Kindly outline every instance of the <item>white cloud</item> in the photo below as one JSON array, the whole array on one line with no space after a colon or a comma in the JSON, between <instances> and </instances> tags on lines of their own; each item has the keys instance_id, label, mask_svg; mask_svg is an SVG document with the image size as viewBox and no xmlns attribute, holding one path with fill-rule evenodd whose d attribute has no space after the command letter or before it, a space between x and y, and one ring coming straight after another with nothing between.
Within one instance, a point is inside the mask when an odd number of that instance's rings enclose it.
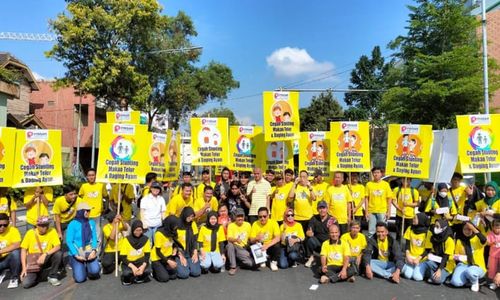
<instances>
[{"instance_id":1,"label":"white cloud","mask_svg":"<svg viewBox=\"0 0 500 300\"><path fill-rule=\"evenodd\" d=\"M329 62L318 62L308 54L307 50L297 48L286 47L275 50L270 56L266 57L267 65L274 69L276 76L283 77L295 77L301 75L307 75L316 74L333 70L334 65Z\"/></svg>"},{"instance_id":2,"label":"white cloud","mask_svg":"<svg viewBox=\"0 0 500 300\"><path fill-rule=\"evenodd\" d=\"M249 116L241 117L237 115L235 117L238 122L242 125L250 126L256 124L256 122L250 117Z\"/></svg>"}]
</instances>

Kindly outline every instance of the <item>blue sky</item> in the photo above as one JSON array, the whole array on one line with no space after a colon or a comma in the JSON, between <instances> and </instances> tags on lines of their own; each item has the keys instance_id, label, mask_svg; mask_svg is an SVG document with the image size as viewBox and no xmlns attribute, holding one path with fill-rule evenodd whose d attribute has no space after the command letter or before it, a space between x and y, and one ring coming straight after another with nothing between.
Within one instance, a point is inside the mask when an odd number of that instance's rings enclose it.
<instances>
[{"instance_id":1,"label":"blue sky","mask_svg":"<svg viewBox=\"0 0 500 300\"><path fill-rule=\"evenodd\" d=\"M315 1L283 0L277 1L223 0L219 1L207 0L182 1L178 0L160 0L166 15L175 15L181 9L193 19L198 35L193 41L195 45L203 47L201 65L213 60L226 64L233 70L233 75L240 83L240 88L232 92L223 106L232 109L238 118L245 123L262 124L262 92L300 82L295 88L348 88L350 71L361 55L370 53L374 45L380 45L385 56L391 55L385 46L398 35L405 34L408 16L407 4L412 4L411 0L383 0ZM20 0L16 1L3 1L0 16L0 31L48 33L48 21L64 10L65 2L61 0ZM35 72L45 78L60 77L65 73L62 65L45 57L43 53L53 47L51 42L36 42L0 40L0 51L10 52L25 62ZM300 107L307 106L314 94L301 92ZM216 102L210 102L200 108L200 112L221 105ZM343 94L335 93L342 104Z\"/></svg>"}]
</instances>

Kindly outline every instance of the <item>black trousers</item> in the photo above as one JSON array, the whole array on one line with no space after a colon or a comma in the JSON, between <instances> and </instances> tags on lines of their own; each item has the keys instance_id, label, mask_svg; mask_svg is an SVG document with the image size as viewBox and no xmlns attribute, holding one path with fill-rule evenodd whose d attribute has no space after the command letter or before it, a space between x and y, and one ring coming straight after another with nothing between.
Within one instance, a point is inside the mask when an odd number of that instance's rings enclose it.
<instances>
[{"instance_id":1,"label":"black trousers","mask_svg":"<svg viewBox=\"0 0 500 300\"><path fill-rule=\"evenodd\" d=\"M355 269L351 264L347 269L346 271L347 275L346 279L340 279L339 275L342 269L342 266L327 266L327 272L323 275L325 275L329 278L331 283L334 283L339 281L343 281L355 275L356 273Z\"/></svg>"},{"instance_id":2,"label":"black trousers","mask_svg":"<svg viewBox=\"0 0 500 300\"><path fill-rule=\"evenodd\" d=\"M268 248L266 252L269 257L270 261L274 261L278 262L281 254L281 248L280 243L278 243Z\"/></svg>"},{"instance_id":3,"label":"black trousers","mask_svg":"<svg viewBox=\"0 0 500 300\"><path fill-rule=\"evenodd\" d=\"M35 286L39 282L45 279L41 274L46 274L45 270L47 269L49 270L48 277L57 278L57 273L62 260L63 253L61 251L57 251L51 255L47 256L43 265L40 272L34 273L27 273L26 277L23 279L22 284L23 288L29 288Z\"/></svg>"},{"instance_id":4,"label":"black trousers","mask_svg":"<svg viewBox=\"0 0 500 300\"><path fill-rule=\"evenodd\" d=\"M115 270L115 252L106 252L102 255L101 262L103 273L104 274L109 274L114 272ZM118 257L118 266L120 263L120 257Z\"/></svg>"},{"instance_id":5,"label":"black trousers","mask_svg":"<svg viewBox=\"0 0 500 300\"><path fill-rule=\"evenodd\" d=\"M168 282L169 280L173 280L177 278L177 270L169 267L168 264L160 260L152 262L152 266L153 276L157 281L162 282Z\"/></svg>"},{"instance_id":6,"label":"black trousers","mask_svg":"<svg viewBox=\"0 0 500 300\"><path fill-rule=\"evenodd\" d=\"M149 263L147 263L147 266L143 274L139 276L134 275L132 270L128 265L122 264L122 274L121 276L122 282L127 283L131 283L143 281L147 281L148 277L151 273L151 267ZM144 260L140 260L136 262L130 262L133 264L137 267L141 266Z\"/></svg>"}]
</instances>

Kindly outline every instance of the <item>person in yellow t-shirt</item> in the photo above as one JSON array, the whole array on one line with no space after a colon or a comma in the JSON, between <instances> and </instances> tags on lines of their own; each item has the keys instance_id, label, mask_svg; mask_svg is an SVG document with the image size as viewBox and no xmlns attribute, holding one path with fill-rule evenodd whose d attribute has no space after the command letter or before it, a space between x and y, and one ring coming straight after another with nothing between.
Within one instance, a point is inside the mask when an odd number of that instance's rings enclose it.
<instances>
[{"instance_id":1,"label":"person in yellow t-shirt","mask_svg":"<svg viewBox=\"0 0 500 300\"><path fill-rule=\"evenodd\" d=\"M350 263L350 259L351 253L349 244L346 242L341 240L340 235L340 230L338 224L334 224L329 227L329 239L323 242L321 249L321 274L320 283L334 283L347 280L351 282L355 280L354 276L356 272L354 268Z\"/></svg>"},{"instance_id":2,"label":"person in yellow t-shirt","mask_svg":"<svg viewBox=\"0 0 500 300\"><path fill-rule=\"evenodd\" d=\"M0 274L10 268L11 276L8 288L17 288L20 272L20 250L21 236L19 230L15 227L9 224L9 216L4 213L0 213Z\"/></svg>"},{"instance_id":3,"label":"person in yellow t-shirt","mask_svg":"<svg viewBox=\"0 0 500 300\"><path fill-rule=\"evenodd\" d=\"M235 221L228 225L227 234L227 240L228 242L226 248L227 256L230 266L229 275L235 275L238 261L244 267L249 268L253 266L254 262L248 249L248 240L251 233L251 224L245 221L245 213L243 208L237 208L234 213L235 217Z\"/></svg>"},{"instance_id":4,"label":"person in yellow t-shirt","mask_svg":"<svg viewBox=\"0 0 500 300\"><path fill-rule=\"evenodd\" d=\"M61 242L55 229L49 228L50 220L47 216L42 216L37 219L35 228L27 231L21 243L21 263L22 269L20 275L23 288L30 288L36 285L41 279L40 274L44 269L49 268L48 282L52 285L57 286L61 284L58 278L58 274L59 268L62 263L63 256L61 250ZM29 272L28 268L27 259L29 254L41 254L36 262L40 267L40 271L36 272Z\"/></svg>"},{"instance_id":5,"label":"person in yellow t-shirt","mask_svg":"<svg viewBox=\"0 0 500 300\"><path fill-rule=\"evenodd\" d=\"M417 213L413 219L410 227L405 231L404 236L405 241L406 239L405 248L405 265L402 271L404 278L411 279L418 278L418 269L424 256L426 251L425 246L426 238L429 228L429 220L428 216L424 213Z\"/></svg>"},{"instance_id":6,"label":"person in yellow t-shirt","mask_svg":"<svg viewBox=\"0 0 500 300\"><path fill-rule=\"evenodd\" d=\"M182 211L185 207L189 206L194 208L195 204L195 200L193 194L193 187L190 183L182 184L181 193L176 195L171 198L167 205L167 215L174 215L180 217Z\"/></svg>"},{"instance_id":7,"label":"person in yellow t-shirt","mask_svg":"<svg viewBox=\"0 0 500 300\"><path fill-rule=\"evenodd\" d=\"M253 223L249 239L251 244L258 244L262 245L261 250L264 252L266 252L270 259L270 267L272 271L277 271L278 267L277 262L279 258L281 250L280 245L281 233L277 222L269 219L269 211L266 207L262 207L258 209L258 220Z\"/></svg>"},{"instance_id":8,"label":"person in yellow t-shirt","mask_svg":"<svg viewBox=\"0 0 500 300\"><path fill-rule=\"evenodd\" d=\"M201 269L197 244L198 227L194 221L195 217L195 211L189 206L182 209L179 227L177 231L179 244L178 257L176 261L177 263L177 277L181 279L186 279L190 276L193 277L197 277L201 275Z\"/></svg>"},{"instance_id":9,"label":"person in yellow t-shirt","mask_svg":"<svg viewBox=\"0 0 500 300\"><path fill-rule=\"evenodd\" d=\"M188 172L186 171L182 173L182 183L178 184L175 188L172 194L172 197L178 195L182 195L183 185L188 184L190 184L192 187L192 192L193 198L197 198L196 197L197 194L196 189L192 183L192 176L191 172Z\"/></svg>"},{"instance_id":10,"label":"person in yellow t-shirt","mask_svg":"<svg viewBox=\"0 0 500 300\"><path fill-rule=\"evenodd\" d=\"M6 187L0 187L0 213L3 213L10 217L12 227L16 227L16 215L17 205L15 199L11 199L9 195L8 194L9 189Z\"/></svg>"},{"instance_id":11,"label":"person in yellow t-shirt","mask_svg":"<svg viewBox=\"0 0 500 300\"><path fill-rule=\"evenodd\" d=\"M479 280L485 276L486 272L486 267L484 259L484 248L487 242L486 238L471 222L466 222L463 227L463 235L459 235L455 246L454 259L457 263L451 278L451 283L453 286L460 287L469 284L471 285L471 291L475 292L479 292Z\"/></svg>"},{"instance_id":12,"label":"person in yellow t-shirt","mask_svg":"<svg viewBox=\"0 0 500 300\"><path fill-rule=\"evenodd\" d=\"M149 262L150 257L151 245L147 236L143 234L144 230L142 221L136 220L132 222L131 230L131 234L120 242L120 255L122 270L121 281L123 285L129 285L133 283L141 283L150 281L149 275L151 274L151 270Z\"/></svg>"},{"instance_id":13,"label":"person in yellow t-shirt","mask_svg":"<svg viewBox=\"0 0 500 300\"><path fill-rule=\"evenodd\" d=\"M285 186L283 177L280 174L276 174L275 180L276 186L272 187L271 194L270 199L271 197L271 219L276 220L280 226L283 222L283 215L287 207L287 202L288 196L291 186Z\"/></svg>"},{"instance_id":14,"label":"person in yellow t-shirt","mask_svg":"<svg viewBox=\"0 0 500 300\"><path fill-rule=\"evenodd\" d=\"M63 186L63 191L64 195L59 197L54 201L54 205L52 211L55 218L55 225L59 238L63 241L65 231L70 221L75 217L76 213L76 207L81 201L76 192L76 187L70 184L68 184Z\"/></svg>"},{"instance_id":15,"label":"person in yellow t-shirt","mask_svg":"<svg viewBox=\"0 0 500 300\"><path fill-rule=\"evenodd\" d=\"M204 193L203 198L194 199L194 205L193 209L195 210L195 218L198 224L205 223L207 220L207 214L212 211L217 212L218 208L218 202L214 195L214 189L210 186L206 186L204 189Z\"/></svg>"},{"instance_id":16,"label":"person in yellow t-shirt","mask_svg":"<svg viewBox=\"0 0 500 300\"><path fill-rule=\"evenodd\" d=\"M155 232L154 245L151 251L151 261L153 273L153 277L160 282L166 282L177 278L177 265L176 261L177 255L177 248L175 242L177 238L177 231L180 221L177 217L170 215L162 221L162 226Z\"/></svg>"},{"instance_id":17,"label":"person in yellow t-shirt","mask_svg":"<svg viewBox=\"0 0 500 300\"><path fill-rule=\"evenodd\" d=\"M295 222L293 209L287 208L284 214L284 223L280 226L281 236L281 243L282 245L280 257L278 264L279 268L285 269L290 266L295 267L297 266L297 262L300 258L300 250L303 246L302 244L305 239L305 235L301 223Z\"/></svg>"},{"instance_id":18,"label":"person in yellow t-shirt","mask_svg":"<svg viewBox=\"0 0 500 300\"><path fill-rule=\"evenodd\" d=\"M373 181L367 182L365 190L365 208L366 206L365 216L369 223L369 232L368 237L371 238L375 234L376 224L379 222L386 222L390 218L391 202L393 197L391 188L388 182L382 180L382 169L378 167L374 167L371 171L373 177Z\"/></svg>"},{"instance_id":19,"label":"person in yellow t-shirt","mask_svg":"<svg viewBox=\"0 0 500 300\"><path fill-rule=\"evenodd\" d=\"M207 223L203 226L201 228L198 234L198 241L200 249L200 264L202 269L207 271L212 267L215 272L220 272L226 261L224 243L226 239L223 227L218 224L218 215L217 211L210 211L207 215Z\"/></svg>"},{"instance_id":20,"label":"person in yellow t-shirt","mask_svg":"<svg viewBox=\"0 0 500 300\"><path fill-rule=\"evenodd\" d=\"M351 193L346 185L343 185L344 176L342 172L334 172L334 178L333 185L329 187L325 195L325 200L328 204L329 214L337 219L338 224L342 234L348 232L348 224L351 219L351 209L350 211L352 200Z\"/></svg>"},{"instance_id":21,"label":"person in yellow t-shirt","mask_svg":"<svg viewBox=\"0 0 500 300\"><path fill-rule=\"evenodd\" d=\"M497 183L493 181L486 183L484 188L485 192L485 198L480 201L476 202L476 209L479 214L484 218L493 218L495 213L496 214L500 213L500 190Z\"/></svg>"},{"instance_id":22,"label":"person in yellow t-shirt","mask_svg":"<svg viewBox=\"0 0 500 300\"><path fill-rule=\"evenodd\" d=\"M88 169L86 174L87 182L82 184L79 190L78 195L82 200L84 202L88 204L92 208L90 212L90 219L94 220L98 229L98 239L101 240L100 234L101 222L101 216L103 209L103 203L108 197L108 193L105 184L96 182L96 170L93 168Z\"/></svg>"},{"instance_id":23,"label":"person in yellow t-shirt","mask_svg":"<svg viewBox=\"0 0 500 300\"><path fill-rule=\"evenodd\" d=\"M102 228L105 245L104 249L104 253L101 259L103 274L109 274L115 272L115 253L119 250L120 244L123 238L124 238L123 233L129 230L129 226L127 222L123 221L123 220L120 214L116 214L116 212L110 211L105 217L109 223ZM118 229L118 243L116 243L117 231Z\"/></svg>"},{"instance_id":24,"label":"person in yellow t-shirt","mask_svg":"<svg viewBox=\"0 0 500 300\"><path fill-rule=\"evenodd\" d=\"M291 186L290 192L288 197L290 202L293 202L294 208L295 220L299 222L302 226L304 231L307 231L307 227L310 219L313 217L313 213L312 204L314 202L315 198L311 184L308 179L308 171L303 170L299 172L299 177L295 180L295 184Z\"/></svg>"},{"instance_id":25,"label":"person in yellow t-shirt","mask_svg":"<svg viewBox=\"0 0 500 300\"><path fill-rule=\"evenodd\" d=\"M396 239L400 240L402 235L412 223L413 219L415 215L415 209L419 204L419 195L418 190L411 187L411 178L401 178L401 187L395 187L393 190L394 199L393 200L393 204L396 208ZM403 222L403 212L404 214L404 227L402 230Z\"/></svg>"},{"instance_id":26,"label":"person in yellow t-shirt","mask_svg":"<svg viewBox=\"0 0 500 300\"><path fill-rule=\"evenodd\" d=\"M454 202L452 198L448 194L449 190L446 183L439 183L437 187L438 193L428 201L425 211L426 213L430 213L431 217L431 223L435 223L435 221L441 218L445 218L449 221L453 220L454 216L458 213ZM439 209L443 209L448 208L448 212L441 212Z\"/></svg>"},{"instance_id":27,"label":"person in yellow t-shirt","mask_svg":"<svg viewBox=\"0 0 500 300\"><path fill-rule=\"evenodd\" d=\"M317 203L323 200L326 194L329 185L328 183L323 181L323 174L321 170L317 169L314 174L314 181L312 185L313 191L315 195L315 199L312 204L313 211L313 215L318 215L317 207Z\"/></svg>"},{"instance_id":28,"label":"person in yellow t-shirt","mask_svg":"<svg viewBox=\"0 0 500 300\"><path fill-rule=\"evenodd\" d=\"M132 202L134 201L135 197L134 187L130 184L126 183L118 184L114 183L112 186L110 194L110 203L113 211L117 211L118 200L119 188L120 186L121 204L120 210L122 218L125 222L129 222L132 218Z\"/></svg>"},{"instance_id":29,"label":"person in yellow t-shirt","mask_svg":"<svg viewBox=\"0 0 500 300\"><path fill-rule=\"evenodd\" d=\"M361 222L364 215L364 209L365 187L359 181L359 173L355 172L356 173L351 173L350 182L348 186L351 193L352 199L353 200L352 205L352 210L353 218L359 222Z\"/></svg>"},{"instance_id":30,"label":"person in yellow t-shirt","mask_svg":"<svg viewBox=\"0 0 500 300\"><path fill-rule=\"evenodd\" d=\"M349 225L349 232L345 233L341 236L341 240L349 244L351 254L350 255L350 263L354 266L357 273L360 273L361 267L361 262L363 255L363 253L367 246L367 242L366 238L364 234L360 232L361 228L360 222L356 220L352 220Z\"/></svg>"},{"instance_id":31,"label":"person in yellow t-shirt","mask_svg":"<svg viewBox=\"0 0 500 300\"><path fill-rule=\"evenodd\" d=\"M49 216L48 208L49 202L52 202L53 198L53 191L50 186L46 186L42 187L38 186L39 187L33 187L27 188L24 192L24 198L23 202L26 208L26 230L35 228L38 217L43 216Z\"/></svg>"},{"instance_id":32,"label":"person in yellow t-shirt","mask_svg":"<svg viewBox=\"0 0 500 300\"><path fill-rule=\"evenodd\" d=\"M205 187L208 186L212 187L212 189L215 189L216 183L212 181L211 180L210 176L210 172L208 169L204 169L201 174L201 182L196 188L196 192L195 199L203 199L204 195Z\"/></svg>"}]
</instances>

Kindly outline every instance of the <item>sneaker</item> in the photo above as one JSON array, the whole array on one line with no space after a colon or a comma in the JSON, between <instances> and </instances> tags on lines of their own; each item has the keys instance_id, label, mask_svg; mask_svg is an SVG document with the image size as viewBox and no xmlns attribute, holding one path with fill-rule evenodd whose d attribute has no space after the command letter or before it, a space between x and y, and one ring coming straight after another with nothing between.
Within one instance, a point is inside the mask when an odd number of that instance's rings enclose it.
<instances>
[{"instance_id":1,"label":"sneaker","mask_svg":"<svg viewBox=\"0 0 500 300\"><path fill-rule=\"evenodd\" d=\"M121 282L123 286L128 286L132 285L132 282L127 282L123 281Z\"/></svg>"},{"instance_id":2,"label":"sneaker","mask_svg":"<svg viewBox=\"0 0 500 300\"><path fill-rule=\"evenodd\" d=\"M308 260L307 261L304 266L308 268L310 268L312 265L314 261L314 256L310 256Z\"/></svg>"},{"instance_id":3,"label":"sneaker","mask_svg":"<svg viewBox=\"0 0 500 300\"><path fill-rule=\"evenodd\" d=\"M355 282L355 278L356 277L352 276L348 278L347 281L353 283Z\"/></svg>"},{"instance_id":4,"label":"sneaker","mask_svg":"<svg viewBox=\"0 0 500 300\"><path fill-rule=\"evenodd\" d=\"M294 262L291 267L294 268L296 268L298 266L297 262Z\"/></svg>"},{"instance_id":5,"label":"sneaker","mask_svg":"<svg viewBox=\"0 0 500 300\"><path fill-rule=\"evenodd\" d=\"M328 277L324 275L322 275L319 281L321 284L325 284L330 282L330 281L329 277Z\"/></svg>"},{"instance_id":6,"label":"sneaker","mask_svg":"<svg viewBox=\"0 0 500 300\"><path fill-rule=\"evenodd\" d=\"M10 289L17 288L19 284L18 283L18 279L11 279L8 285L8 289Z\"/></svg>"},{"instance_id":7,"label":"sneaker","mask_svg":"<svg viewBox=\"0 0 500 300\"><path fill-rule=\"evenodd\" d=\"M53 286L57 286L61 285L61 283L59 279L58 278L48 277L48 282Z\"/></svg>"},{"instance_id":8,"label":"sneaker","mask_svg":"<svg viewBox=\"0 0 500 300\"><path fill-rule=\"evenodd\" d=\"M497 286L495 283L490 283L489 285L489 289L494 290L496 290Z\"/></svg>"},{"instance_id":9,"label":"sneaker","mask_svg":"<svg viewBox=\"0 0 500 300\"><path fill-rule=\"evenodd\" d=\"M235 275L237 269L235 268L231 268L228 272L229 275Z\"/></svg>"},{"instance_id":10,"label":"sneaker","mask_svg":"<svg viewBox=\"0 0 500 300\"><path fill-rule=\"evenodd\" d=\"M2 283L5 278L7 274L7 271L9 270L4 270L0 275L0 284Z\"/></svg>"},{"instance_id":11,"label":"sneaker","mask_svg":"<svg viewBox=\"0 0 500 300\"><path fill-rule=\"evenodd\" d=\"M472 284L471 287L471 291L476 292L478 292L480 287L479 284L479 282L476 282Z\"/></svg>"},{"instance_id":12,"label":"sneaker","mask_svg":"<svg viewBox=\"0 0 500 300\"><path fill-rule=\"evenodd\" d=\"M266 263L261 263L260 266L261 268L265 268L266 267Z\"/></svg>"},{"instance_id":13,"label":"sneaker","mask_svg":"<svg viewBox=\"0 0 500 300\"><path fill-rule=\"evenodd\" d=\"M271 261L270 265L270 269L273 271L278 271L278 269L277 262L275 261Z\"/></svg>"}]
</instances>

